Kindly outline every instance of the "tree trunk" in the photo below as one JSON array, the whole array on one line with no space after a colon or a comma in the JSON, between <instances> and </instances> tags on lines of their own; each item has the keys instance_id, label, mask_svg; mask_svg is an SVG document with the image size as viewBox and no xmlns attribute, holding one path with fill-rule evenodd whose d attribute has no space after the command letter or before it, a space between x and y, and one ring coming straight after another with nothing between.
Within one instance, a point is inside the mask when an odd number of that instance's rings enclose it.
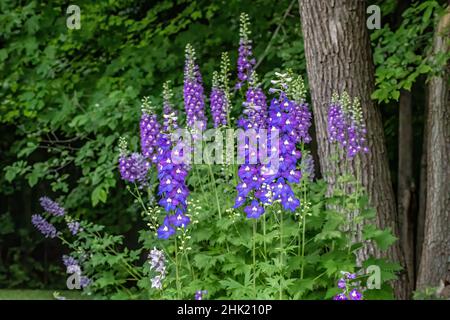
<instances>
[{"instance_id":1,"label":"tree trunk","mask_svg":"<svg viewBox=\"0 0 450 320\"><path fill-rule=\"evenodd\" d=\"M422 251L424 235L425 221L427 180L427 165L428 143L428 127L427 123L428 111L428 85L425 88L425 107L423 116L424 120L423 138L420 165L419 205L417 217L416 230L416 241L415 239L416 247L416 258L415 265L416 275L418 273Z\"/></svg>"},{"instance_id":2,"label":"tree trunk","mask_svg":"<svg viewBox=\"0 0 450 320\"><path fill-rule=\"evenodd\" d=\"M371 94L374 90L374 69L365 16L365 2L358 0L299 0L308 76L312 98L312 102L317 136L321 170L328 183L334 184L337 178L342 172L344 164L337 164L331 160L334 149L328 141L327 136L327 109L334 91L341 93L345 90L352 96L360 98L367 130L367 140L370 153L361 157L362 169L361 180L369 195L371 203L377 210L377 225L382 228L390 227L398 238L399 234L395 200L391 182L382 123L380 113L370 98ZM397 298L407 298L410 290L406 275L402 273L399 280L395 284L395 290ZM391 260L400 262L404 266L404 259L400 245L397 241L386 253ZM382 254L369 244L359 258L365 258L371 255L379 256Z\"/></svg>"},{"instance_id":3,"label":"tree trunk","mask_svg":"<svg viewBox=\"0 0 450 320\"><path fill-rule=\"evenodd\" d=\"M450 241L450 115L450 87L449 82L450 64L446 65L440 74L432 76L428 84L428 117L427 121L428 131L427 176L427 185L426 208L424 238L417 285L418 289L423 289L428 286L435 287L439 285L440 280L450 280L449 273ZM450 8L447 8L447 12L440 20L437 26L433 42L433 57L450 51Z\"/></svg>"},{"instance_id":4,"label":"tree trunk","mask_svg":"<svg viewBox=\"0 0 450 320\"><path fill-rule=\"evenodd\" d=\"M405 262L407 267L409 283L413 284L415 282L414 273L415 266L414 265L414 230L412 210L414 197L413 193L415 189L413 175L413 146L412 142L413 138L412 129L412 115L411 92L402 89L399 102L399 125L398 148L398 172L397 205L400 224L400 235L401 243L405 257Z\"/></svg>"}]
</instances>

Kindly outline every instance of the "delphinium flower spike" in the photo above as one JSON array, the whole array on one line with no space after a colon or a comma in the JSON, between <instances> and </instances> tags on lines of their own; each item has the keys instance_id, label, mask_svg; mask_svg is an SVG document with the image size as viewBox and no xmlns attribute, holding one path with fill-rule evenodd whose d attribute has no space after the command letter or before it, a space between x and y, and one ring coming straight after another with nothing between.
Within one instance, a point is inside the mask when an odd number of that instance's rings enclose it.
<instances>
[{"instance_id":1,"label":"delphinium flower spike","mask_svg":"<svg viewBox=\"0 0 450 320\"><path fill-rule=\"evenodd\" d=\"M142 99L142 104L141 109L142 113L140 121L140 136L141 150L143 155L148 159L152 160L152 162L156 162L156 155L157 149L156 145L159 134L161 129L156 116L154 112L154 108L151 103L147 96Z\"/></svg>"},{"instance_id":2,"label":"delphinium flower spike","mask_svg":"<svg viewBox=\"0 0 450 320\"><path fill-rule=\"evenodd\" d=\"M172 102L173 93L170 85L170 81L166 81L163 85L163 119L164 117L163 124L163 131L168 132L172 132L178 128L178 117L176 112L173 107Z\"/></svg>"},{"instance_id":3,"label":"delphinium flower spike","mask_svg":"<svg viewBox=\"0 0 450 320\"><path fill-rule=\"evenodd\" d=\"M349 159L353 159L358 153L367 153L369 150L366 145L366 130L361 107L359 99L356 98L352 100L348 94L345 92L340 96L334 93L328 112L328 129L329 139L331 143L337 143L341 148L345 150Z\"/></svg>"},{"instance_id":4,"label":"delphinium flower spike","mask_svg":"<svg viewBox=\"0 0 450 320\"><path fill-rule=\"evenodd\" d=\"M202 130L206 128L206 118L204 112L204 93L201 74L198 66L196 62L196 57L194 48L189 43L186 46L184 74L184 87L183 89L184 103L186 114L188 127L195 129L196 123L199 123L200 128L196 128Z\"/></svg>"},{"instance_id":5,"label":"delphinium flower spike","mask_svg":"<svg viewBox=\"0 0 450 320\"><path fill-rule=\"evenodd\" d=\"M238 81L235 88L239 89L243 86L246 81L249 81L252 74L254 70L253 69L256 63L255 59L253 58L252 47L252 42L249 38L251 32L250 31L249 26L250 26L248 13L241 13L240 18L240 36L238 58L237 64L238 76Z\"/></svg>"},{"instance_id":6,"label":"delphinium flower spike","mask_svg":"<svg viewBox=\"0 0 450 320\"><path fill-rule=\"evenodd\" d=\"M258 219L265 211L264 208L257 198L260 195L265 194L265 190L262 189L264 183L264 178L261 173L262 164L257 158L261 159L255 152L254 148L250 145L251 141L240 141L239 152L244 157L244 163L238 168L238 174L241 181L236 187L238 194L235 203L235 208L247 204L244 210L248 218ZM238 121L238 126L245 130L253 129L256 135L257 143L260 139L260 130L266 129L267 109L266 96L260 87L257 82L257 77L255 72L253 72L250 81L250 86L247 91L246 95L246 99L243 104L244 108L243 115ZM253 163L252 158L256 158L256 163Z\"/></svg>"},{"instance_id":7,"label":"delphinium flower spike","mask_svg":"<svg viewBox=\"0 0 450 320\"><path fill-rule=\"evenodd\" d=\"M289 73L276 73L278 79L271 82L274 86L270 92L278 94L278 98L272 99L269 109L268 126L269 133L276 129L279 133L279 166L276 172L267 168L266 182L269 186L272 193L272 201L280 201L285 210L295 211L301 202L295 195L289 183L299 183L302 176L301 172L297 167L297 163L301 156L301 152L297 149L296 144L300 142L309 142L309 138L308 130L310 126L311 117L308 115L309 111L302 98L295 101L292 96L288 95L293 90L289 91L293 78ZM297 131L299 127L302 131Z\"/></svg>"},{"instance_id":8,"label":"delphinium flower spike","mask_svg":"<svg viewBox=\"0 0 450 320\"><path fill-rule=\"evenodd\" d=\"M219 74L215 71L213 74L213 79L211 92L210 99L211 113L214 123L214 127L216 128L222 125L226 125L227 121L226 116L226 100L225 93L220 83Z\"/></svg>"},{"instance_id":9,"label":"delphinium flower spike","mask_svg":"<svg viewBox=\"0 0 450 320\"><path fill-rule=\"evenodd\" d=\"M187 198L190 193L185 180L188 173L188 166L186 163L175 161L172 156L173 143L171 139L171 130L170 126L165 126L165 130L160 133L157 143L158 147L157 162L157 166L159 183L158 194L161 197L159 203L167 213L162 225L157 229L158 238L167 239L176 233L176 228L185 227L190 223L189 217L185 215L187 207ZM184 154L179 154L179 158L183 158ZM167 112L171 111L166 109Z\"/></svg>"}]
</instances>

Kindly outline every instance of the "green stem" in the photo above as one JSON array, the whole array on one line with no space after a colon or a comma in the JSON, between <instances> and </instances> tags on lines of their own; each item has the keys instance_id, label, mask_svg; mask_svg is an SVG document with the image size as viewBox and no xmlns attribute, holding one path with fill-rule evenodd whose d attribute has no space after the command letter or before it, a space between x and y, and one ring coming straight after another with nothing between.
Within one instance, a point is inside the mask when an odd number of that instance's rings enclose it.
<instances>
[{"instance_id":1,"label":"green stem","mask_svg":"<svg viewBox=\"0 0 450 320\"><path fill-rule=\"evenodd\" d=\"M253 222L253 248L252 252L253 258L253 282L254 298L256 299L257 294L256 293L256 223L257 223L255 219Z\"/></svg>"},{"instance_id":2,"label":"green stem","mask_svg":"<svg viewBox=\"0 0 450 320\"><path fill-rule=\"evenodd\" d=\"M279 226L280 238L280 257L279 255L280 263L280 270L279 295L279 299L282 300L283 294L283 292L281 280L283 275L283 210L281 210L280 213L280 222Z\"/></svg>"},{"instance_id":3,"label":"green stem","mask_svg":"<svg viewBox=\"0 0 450 320\"><path fill-rule=\"evenodd\" d=\"M180 294L181 290L181 286L179 276L178 256L178 249L177 242L177 238L175 235L175 259L176 275L176 279L177 295L177 299L181 300L181 296Z\"/></svg>"},{"instance_id":4,"label":"green stem","mask_svg":"<svg viewBox=\"0 0 450 320\"><path fill-rule=\"evenodd\" d=\"M211 181L213 185L216 201L218 211L219 219L221 219L221 211L218 194L215 178L213 173L212 168L210 164L208 164L209 172L211 177Z\"/></svg>"},{"instance_id":5,"label":"green stem","mask_svg":"<svg viewBox=\"0 0 450 320\"><path fill-rule=\"evenodd\" d=\"M265 261L267 261L267 254L266 237L266 215L264 215L262 216L263 234L263 239L264 257Z\"/></svg>"}]
</instances>

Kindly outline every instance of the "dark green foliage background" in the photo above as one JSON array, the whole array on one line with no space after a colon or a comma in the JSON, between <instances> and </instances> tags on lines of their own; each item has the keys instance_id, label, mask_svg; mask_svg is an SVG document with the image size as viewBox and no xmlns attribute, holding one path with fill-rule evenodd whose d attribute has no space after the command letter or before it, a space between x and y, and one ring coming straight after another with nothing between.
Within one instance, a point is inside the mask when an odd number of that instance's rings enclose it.
<instances>
[{"instance_id":1,"label":"dark green foliage background","mask_svg":"<svg viewBox=\"0 0 450 320\"><path fill-rule=\"evenodd\" d=\"M66 9L71 3L64 1L2 1L0 5L0 72L1 76L0 103L1 140L0 181L0 287L24 287L59 286L64 283L58 275L62 271L60 259L61 251L54 242L42 240L31 227L30 215L39 212L38 197L47 194L60 199L73 216L88 219L107 226L109 231L129 234L138 229L136 207L131 204L117 172L117 142L120 135L129 136L131 148L138 150L138 129L140 100L145 94L158 104L164 80L172 80L176 94L177 108L181 109L182 79L185 46L189 41L196 49L208 93L213 70L219 67L220 53L227 50L235 66L239 36L239 13L246 11L252 19L252 28L256 57L261 58L270 42L271 47L258 71L262 77L270 70L289 67L305 75L305 66L296 1L274 38L273 35L291 1L233 1L76 1L81 10L81 30L69 30L66 26ZM133 245L138 240L128 237L126 241Z\"/></svg>"}]
</instances>

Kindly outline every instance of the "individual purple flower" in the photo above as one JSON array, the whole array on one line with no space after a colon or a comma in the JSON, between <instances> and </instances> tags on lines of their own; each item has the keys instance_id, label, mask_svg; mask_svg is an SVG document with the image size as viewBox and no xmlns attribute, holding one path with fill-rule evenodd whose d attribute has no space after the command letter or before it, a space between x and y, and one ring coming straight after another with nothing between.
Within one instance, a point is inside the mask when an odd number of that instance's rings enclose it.
<instances>
[{"instance_id":1,"label":"individual purple flower","mask_svg":"<svg viewBox=\"0 0 450 320\"><path fill-rule=\"evenodd\" d=\"M148 159L152 160L153 162L156 160L155 157L157 150L157 140L160 133L161 127L157 120L157 116L153 113L152 108L150 102L146 96L143 100L142 109L142 113L140 121L140 139L142 155Z\"/></svg>"},{"instance_id":2,"label":"individual purple flower","mask_svg":"<svg viewBox=\"0 0 450 320\"><path fill-rule=\"evenodd\" d=\"M121 155L119 159L119 169L123 180L133 183L145 184L147 175L150 165L148 161L142 154L137 153L133 153L129 156Z\"/></svg>"},{"instance_id":3,"label":"individual purple flower","mask_svg":"<svg viewBox=\"0 0 450 320\"><path fill-rule=\"evenodd\" d=\"M195 294L195 300L203 300L204 296L205 295L209 292L206 290L197 290Z\"/></svg>"},{"instance_id":4,"label":"individual purple flower","mask_svg":"<svg viewBox=\"0 0 450 320\"><path fill-rule=\"evenodd\" d=\"M345 275L347 279L355 279L356 278L356 274L352 273L346 273Z\"/></svg>"},{"instance_id":5,"label":"individual purple flower","mask_svg":"<svg viewBox=\"0 0 450 320\"><path fill-rule=\"evenodd\" d=\"M347 287L347 283L345 279L339 279L338 284L338 288L343 289L345 289Z\"/></svg>"},{"instance_id":6,"label":"individual purple flower","mask_svg":"<svg viewBox=\"0 0 450 320\"><path fill-rule=\"evenodd\" d=\"M183 91L184 103L187 119L187 125L191 128L195 128L199 122L200 131L206 128L206 118L204 112L204 94L201 74L198 66L196 63L195 51L191 45L187 43L186 48L186 58L184 72L184 86Z\"/></svg>"},{"instance_id":7,"label":"individual purple flower","mask_svg":"<svg viewBox=\"0 0 450 320\"><path fill-rule=\"evenodd\" d=\"M246 213L248 218L258 219L264 212L264 210L262 206L255 200L253 200L250 205L244 208L244 212Z\"/></svg>"},{"instance_id":8,"label":"individual purple flower","mask_svg":"<svg viewBox=\"0 0 450 320\"><path fill-rule=\"evenodd\" d=\"M56 228L43 217L39 214L35 214L31 216L32 224L47 238L53 238L57 237L59 233L57 232Z\"/></svg>"},{"instance_id":9,"label":"individual purple flower","mask_svg":"<svg viewBox=\"0 0 450 320\"><path fill-rule=\"evenodd\" d=\"M86 276L81 276L80 279L80 284L81 288L85 288L90 285L92 281L91 280L91 279Z\"/></svg>"},{"instance_id":10,"label":"individual purple flower","mask_svg":"<svg viewBox=\"0 0 450 320\"><path fill-rule=\"evenodd\" d=\"M334 296L333 300L348 300L347 296L343 293L341 293L337 294L336 296Z\"/></svg>"},{"instance_id":11,"label":"individual purple flower","mask_svg":"<svg viewBox=\"0 0 450 320\"><path fill-rule=\"evenodd\" d=\"M253 57L252 48L252 43L249 37L250 33L249 26L249 16L245 13L241 13L240 20L240 39L239 44L237 65L238 75L238 83L236 84L236 88L239 89L243 86L246 81L249 81L252 75L256 61Z\"/></svg>"},{"instance_id":12,"label":"individual purple flower","mask_svg":"<svg viewBox=\"0 0 450 320\"><path fill-rule=\"evenodd\" d=\"M45 196L40 198L40 203L43 209L47 212L55 216L64 216L65 212L65 209L62 207L56 202L52 200L48 197Z\"/></svg>"},{"instance_id":13,"label":"individual purple flower","mask_svg":"<svg viewBox=\"0 0 450 320\"><path fill-rule=\"evenodd\" d=\"M158 238L163 239L167 239L173 235L175 234L175 230L170 224L168 220L168 217L166 217L163 224L158 228L157 232Z\"/></svg>"},{"instance_id":14,"label":"individual purple flower","mask_svg":"<svg viewBox=\"0 0 450 320\"><path fill-rule=\"evenodd\" d=\"M350 300L362 300L362 295L358 290L354 289L349 292L349 296Z\"/></svg>"},{"instance_id":15,"label":"individual purple flower","mask_svg":"<svg viewBox=\"0 0 450 320\"><path fill-rule=\"evenodd\" d=\"M69 229L72 234L72 235L76 235L79 232L83 230L80 226L80 223L77 221L70 221L66 223Z\"/></svg>"},{"instance_id":16,"label":"individual purple flower","mask_svg":"<svg viewBox=\"0 0 450 320\"><path fill-rule=\"evenodd\" d=\"M187 216L181 213L177 213L177 214L169 216L169 221L173 226L178 227L183 227L187 226L190 222L190 218Z\"/></svg>"}]
</instances>

